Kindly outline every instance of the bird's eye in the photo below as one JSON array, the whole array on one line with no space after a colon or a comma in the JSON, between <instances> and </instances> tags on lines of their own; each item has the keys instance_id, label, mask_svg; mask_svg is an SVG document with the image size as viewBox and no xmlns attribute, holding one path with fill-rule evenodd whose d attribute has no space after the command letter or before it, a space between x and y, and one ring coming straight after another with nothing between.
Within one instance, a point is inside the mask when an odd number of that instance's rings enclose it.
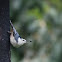
<instances>
[{"instance_id":1,"label":"bird's eye","mask_svg":"<svg viewBox=\"0 0 62 62\"><path fill-rule=\"evenodd\" d=\"M23 41L24 41L24 40L23 39Z\"/></svg>"}]
</instances>

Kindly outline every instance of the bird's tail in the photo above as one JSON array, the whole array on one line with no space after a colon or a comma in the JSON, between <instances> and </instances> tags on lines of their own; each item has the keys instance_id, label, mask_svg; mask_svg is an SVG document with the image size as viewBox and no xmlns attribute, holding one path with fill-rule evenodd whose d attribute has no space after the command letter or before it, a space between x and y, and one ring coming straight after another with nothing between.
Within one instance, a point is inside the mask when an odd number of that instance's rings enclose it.
<instances>
[{"instance_id":1,"label":"bird's tail","mask_svg":"<svg viewBox=\"0 0 62 62\"><path fill-rule=\"evenodd\" d=\"M10 24L12 28L14 27L10 19Z\"/></svg>"},{"instance_id":2,"label":"bird's tail","mask_svg":"<svg viewBox=\"0 0 62 62\"><path fill-rule=\"evenodd\" d=\"M16 34L17 33L16 30L13 25L10 19L10 24L14 33Z\"/></svg>"}]
</instances>

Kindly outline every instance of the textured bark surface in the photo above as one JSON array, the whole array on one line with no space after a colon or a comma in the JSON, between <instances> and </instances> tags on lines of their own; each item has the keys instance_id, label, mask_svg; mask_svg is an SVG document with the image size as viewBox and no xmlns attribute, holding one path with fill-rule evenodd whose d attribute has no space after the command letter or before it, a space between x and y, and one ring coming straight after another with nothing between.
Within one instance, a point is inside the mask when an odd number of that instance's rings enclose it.
<instances>
[{"instance_id":1,"label":"textured bark surface","mask_svg":"<svg viewBox=\"0 0 62 62\"><path fill-rule=\"evenodd\" d=\"M9 15L9 0L0 0L0 62L10 62L10 47L9 36L10 35L6 32L10 30Z\"/></svg>"}]
</instances>

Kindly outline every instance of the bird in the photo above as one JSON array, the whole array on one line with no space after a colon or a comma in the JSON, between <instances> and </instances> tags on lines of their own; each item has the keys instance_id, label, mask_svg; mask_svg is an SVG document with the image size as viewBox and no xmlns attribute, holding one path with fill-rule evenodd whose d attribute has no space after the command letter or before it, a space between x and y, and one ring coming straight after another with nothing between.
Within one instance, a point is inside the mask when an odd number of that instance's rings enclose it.
<instances>
[{"instance_id":1,"label":"bird","mask_svg":"<svg viewBox=\"0 0 62 62\"><path fill-rule=\"evenodd\" d=\"M26 42L27 44L27 40L23 39L18 33L12 23L10 19L10 23L12 30L7 32L10 33L10 42L13 46L14 47L18 48L19 47L25 44ZM30 40L30 42L31 42L31 41Z\"/></svg>"}]
</instances>

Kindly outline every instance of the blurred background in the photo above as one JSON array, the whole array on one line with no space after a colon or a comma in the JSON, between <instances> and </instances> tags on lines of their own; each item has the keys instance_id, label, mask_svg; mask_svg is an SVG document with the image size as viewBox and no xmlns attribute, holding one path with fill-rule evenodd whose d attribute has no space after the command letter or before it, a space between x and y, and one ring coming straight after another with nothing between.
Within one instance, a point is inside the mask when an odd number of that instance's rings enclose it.
<instances>
[{"instance_id":1,"label":"blurred background","mask_svg":"<svg viewBox=\"0 0 62 62\"><path fill-rule=\"evenodd\" d=\"M12 21L14 25L14 26L19 33L21 37L26 39L28 41L32 40L31 41L33 42L27 42L29 43L25 44L19 48L13 48L15 47L11 46L11 62L62 62L62 0L10 0L10 18Z\"/></svg>"}]
</instances>

